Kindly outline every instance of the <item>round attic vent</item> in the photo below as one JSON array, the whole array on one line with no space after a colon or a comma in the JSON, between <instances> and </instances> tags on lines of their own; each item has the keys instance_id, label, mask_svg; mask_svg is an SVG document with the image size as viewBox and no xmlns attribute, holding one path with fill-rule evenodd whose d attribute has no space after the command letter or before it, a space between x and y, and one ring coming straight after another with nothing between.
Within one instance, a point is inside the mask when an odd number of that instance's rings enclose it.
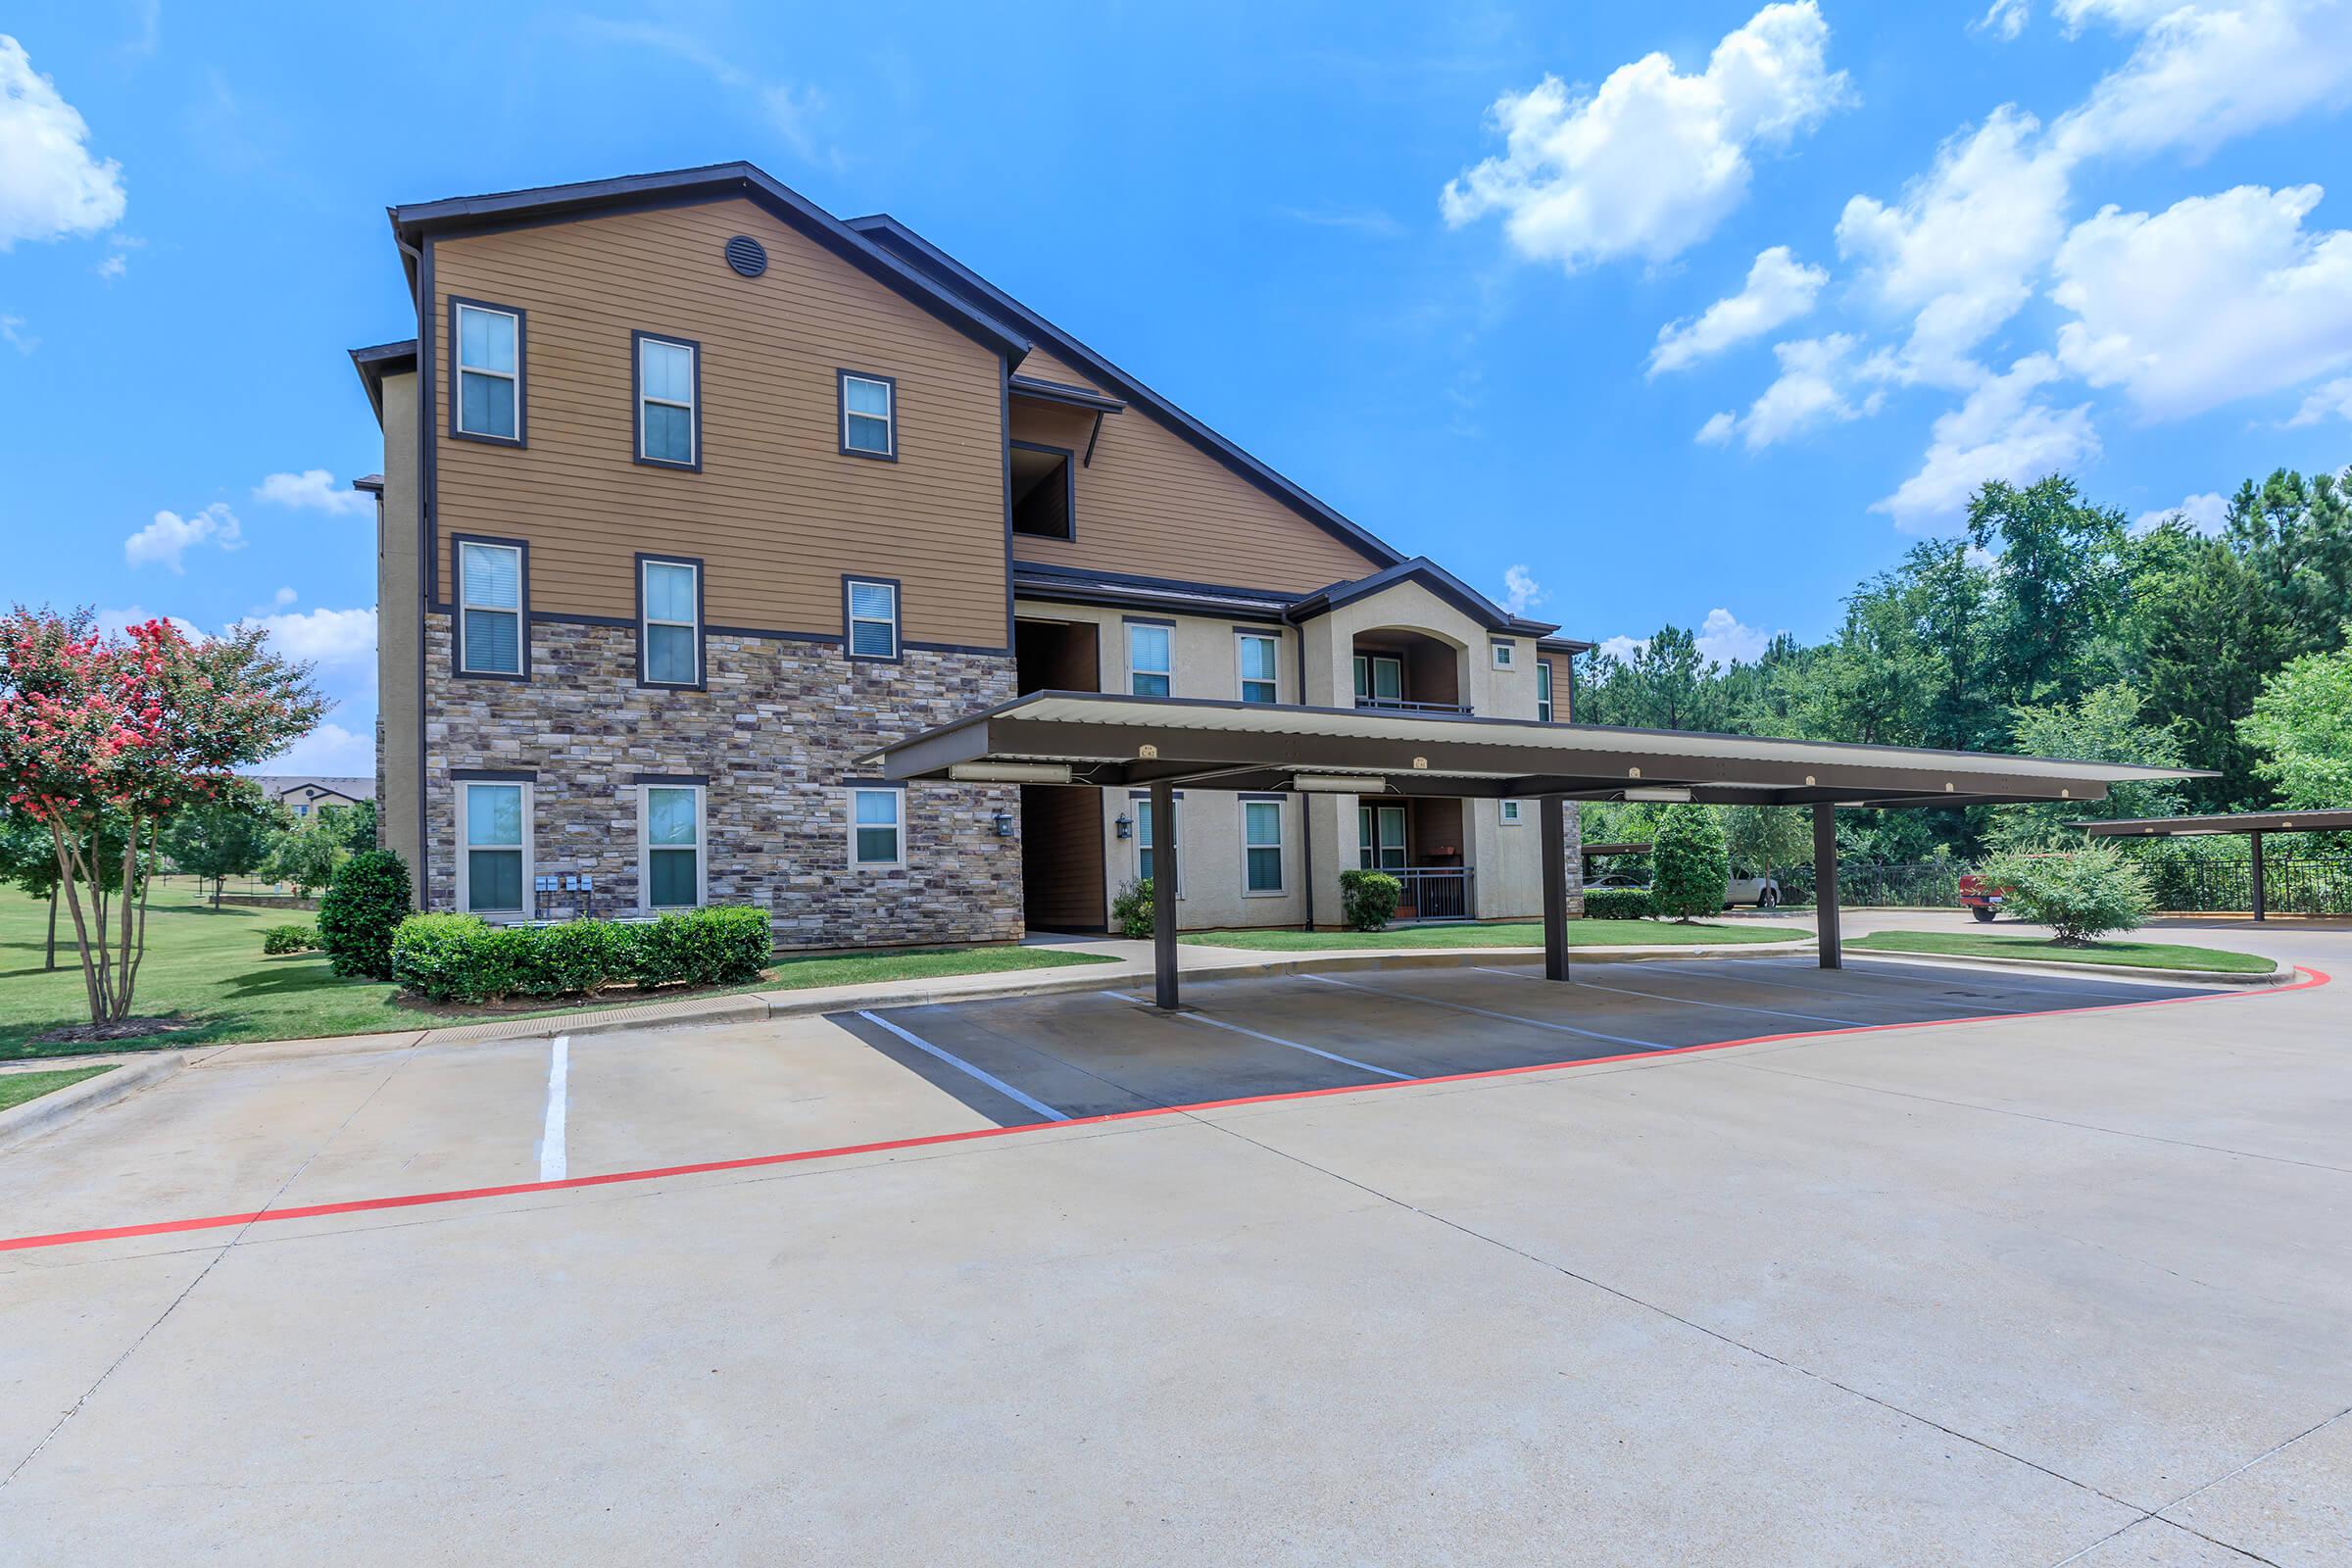
<instances>
[{"instance_id":1,"label":"round attic vent","mask_svg":"<svg viewBox=\"0 0 2352 1568\"><path fill-rule=\"evenodd\" d=\"M752 237L738 234L727 241L724 248L725 259L732 270L747 278L759 277L767 268L767 255L760 243Z\"/></svg>"}]
</instances>

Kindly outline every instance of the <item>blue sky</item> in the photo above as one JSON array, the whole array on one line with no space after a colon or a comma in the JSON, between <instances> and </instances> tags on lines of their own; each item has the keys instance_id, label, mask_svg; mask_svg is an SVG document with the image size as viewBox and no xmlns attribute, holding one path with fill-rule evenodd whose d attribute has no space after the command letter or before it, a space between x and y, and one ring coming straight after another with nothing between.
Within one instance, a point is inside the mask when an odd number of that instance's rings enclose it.
<instances>
[{"instance_id":1,"label":"blue sky","mask_svg":"<svg viewBox=\"0 0 2352 1568\"><path fill-rule=\"evenodd\" d=\"M177 615L206 630L260 615L342 703L292 765L365 771L371 715L372 520L345 487L381 459L347 347L414 333L385 205L745 157L842 215L887 209L1392 542L1593 639L1694 624L1729 658L1775 630L1823 636L1854 583L1955 522L1974 482L2065 467L2134 517L2182 506L2205 518L2242 476L2352 461L2352 0L2000 0L1996 3L1486 7L1040 5L1011 32L974 7L681 5L284 7L19 1L0 38L0 507L4 598Z\"/></svg>"}]
</instances>

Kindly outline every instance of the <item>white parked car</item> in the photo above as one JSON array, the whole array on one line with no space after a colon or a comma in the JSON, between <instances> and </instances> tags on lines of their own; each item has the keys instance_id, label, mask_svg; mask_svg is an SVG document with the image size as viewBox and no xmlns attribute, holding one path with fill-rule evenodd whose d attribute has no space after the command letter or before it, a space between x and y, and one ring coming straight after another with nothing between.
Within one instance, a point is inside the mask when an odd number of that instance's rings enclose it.
<instances>
[{"instance_id":1,"label":"white parked car","mask_svg":"<svg viewBox=\"0 0 2352 1568\"><path fill-rule=\"evenodd\" d=\"M1725 896L1726 908L1742 904L1751 904L1760 909L1772 909L1780 904L1781 894L1777 879L1735 865L1732 869Z\"/></svg>"}]
</instances>

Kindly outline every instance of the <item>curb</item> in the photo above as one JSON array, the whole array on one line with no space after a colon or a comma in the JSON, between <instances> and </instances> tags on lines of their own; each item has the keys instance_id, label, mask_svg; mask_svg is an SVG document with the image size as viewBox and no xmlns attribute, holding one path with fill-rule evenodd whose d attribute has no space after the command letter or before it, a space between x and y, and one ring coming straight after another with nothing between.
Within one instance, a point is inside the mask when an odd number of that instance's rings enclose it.
<instances>
[{"instance_id":1,"label":"curb","mask_svg":"<svg viewBox=\"0 0 2352 1568\"><path fill-rule=\"evenodd\" d=\"M0 1113L0 1149L25 1141L128 1096L179 1071L187 1062L181 1053L164 1053L140 1057Z\"/></svg>"},{"instance_id":2,"label":"curb","mask_svg":"<svg viewBox=\"0 0 2352 1568\"><path fill-rule=\"evenodd\" d=\"M2266 973L2214 971L2040 959L2015 959L1990 956L1920 954L1891 950L1866 949L1847 944L1843 950L1845 956L1956 967L1987 967L2071 978L2101 976L2182 985L2210 985L2244 988L2258 988L2292 984L2300 973L2291 965L2280 965Z\"/></svg>"}]
</instances>

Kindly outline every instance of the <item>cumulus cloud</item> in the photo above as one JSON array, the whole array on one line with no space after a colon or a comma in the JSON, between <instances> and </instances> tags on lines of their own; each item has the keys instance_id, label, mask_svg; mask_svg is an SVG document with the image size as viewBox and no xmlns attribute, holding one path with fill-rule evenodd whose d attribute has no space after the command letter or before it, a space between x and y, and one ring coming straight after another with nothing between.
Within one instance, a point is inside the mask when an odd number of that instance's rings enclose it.
<instances>
[{"instance_id":1,"label":"cumulus cloud","mask_svg":"<svg viewBox=\"0 0 2352 1568\"><path fill-rule=\"evenodd\" d=\"M355 732L331 721L321 723L308 734L294 742L289 749L267 760L266 771L273 773L351 777L367 777L374 773L375 760L372 734Z\"/></svg>"},{"instance_id":2,"label":"cumulus cloud","mask_svg":"<svg viewBox=\"0 0 2352 1568\"><path fill-rule=\"evenodd\" d=\"M1992 32L2005 41L2013 40L2021 35L2030 18L2030 10L2026 0L1993 0L1986 12L1970 25L1971 30Z\"/></svg>"},{"instance_id":3,"label":"cumulus cloud","mask_svg":"<svg viewBox=\"0 0 2352 1568\"><path fill-rule=\"evenodd\" d=\"M298 473L270 472L252 493L260 501L298 510L316 510L335 514L372 514L374 502L370 495L336 484L329 470L315 467Z\"/></svg>"},{"instance_id":4,"label":"cumulus cloud","mask_svg":"<svg viewBox=\"0 0 2352 1568\"><path fill-rule=\"evenodd\" d=\"M2006 373L1985 377L1957 408L1937 417L1933 427L1931 445L1919 471L1871 509L1889 514L1899 528L1921 532L1963 512L1969 496L1985 480L2024 482L2095 455L2100 449L2086 404L2063 411L2050 408L2038 395L2039 389L2064 374L2052 356L2034 353L2017 361Z\"/></svg>"},{"instance_id":5,"label":"cumulus cloud","mask_svg":"<svg viewBox=\"0 0 2352 1568\"><path fill-rule=\"evenodd\" d=\"M1721 663L1751 662L1759 659L1771 642L1773 633L1740 622L1727 608L1711 609L1694 637L1695 647L1704 658Z\"/></svg>"},{"instance_id":6,"label":"cumulus cloud","mask_svg":"<svg viewBox=\"0 0 2352 1568\"><path fill-rule=\"evenodd\" d=\"M1648 639L1639 639L1623 635L1603 639L1597 646L1597 653L1601 656L1623 662L1628 662L1637 657L1646 649Z\"/></svg>"},{"instance_id":7,"label":"cumulus cloud","mask_svg":"<svg viewBox=\"0 0 2352 1568\"><path fill-rule=\"evenodd\" d=\"M1717 44L1703 73L1685 74L1661 52L1619 68L1588 95L1548 75L1527 93L1503 93L1490 114L1506 146L1445 186L1440 208L1450 226L1500 213L1508 242L1526 258L1556 262L1570 270L1628 256L1665 262L1705 237L1743 200L1751 174L1750 150L1784 145L1852 98L1846 74L1827 69L1829 29L1813 0L1767 6Z\"/></svg>"},{"instance_id":8,"label":"cumulus cloud","mask_svg":"<svg viewBox=\"0 0 2352 1568\"><path fill-rule=\"evenodd\" d=\"M1504 592L1500 606L1512 615L1523 615L1531 609L1543 603L1546 596L1540 583L1525 564L1513 564L1506 567L1504 574Z\"/></svg>"},{"instance_id":9,"label":"cumulus cloud","mask_svg":"<svg viewBox=\"0 0 2352 1568\"><path fill-rule=\"evenodd\" d=\"M2142 35L2127 63L2102 78L2085 101L2053 126L2054 151L2069 160L2178 149L2200 158L2227 140L2293 119L2311 108L2343 101L2352 79L2352 6L2332 0L2077 0L2058 9L2071 28L2093 19Z\"/></svg>"},{"instance_id":10,"label":"cumulus cloud","mask_svg":"<svg viewBox=\"0 0 2352 1568\"><path fill-rule=\"evenodd\" d=\"M2066 368L2095 386L2119 386L2149 418L2179 418L2236 399L2281 390L2352 364L2352 232L2305 233L2301 222L2322 198L2321 187L2306 185L2278 190L2243 185L2214 196L2184 199L2158 216L2106 208L2071 231L2057 255L2052 299L2077 317L2058 331L2058 356Z\"/></svg>"},{"instance_id":11,"label":"cumulus cloud","mask_svg":"<svg viewBox=\"0 0 2352 1568\"><path fill-rule=\"evenodd\" d=\"M1698 443L1706 445L1726 445L1737 431L1738 420L1736 416L1727 411L1714 414L1703 423L1694 438Z\"/></svg>"},{"instance_id":12,"label":"cumulus cloud","mask_svg":"<svg viewBox=\"0 0 2352 1568\"><path fill-rule=\"evenodd\" d=\"M2148 533L2174 516L2181 516L2200 534L2213 535L2221 532L2226 520L2228 502L2220 493L2210 492L2186 496L2176 507L2152 510L2139 514L2129 527L2134 536Z\"/></svg>"},{"instance_id":13,"label":"cumulus cloud","mask_svg":"<svg viewBox=\"0 0 2352 1568\"><path fill-rule=\"evenodd\" d=\"M42 240L102 231L121 220L125 200L118 162L93 160L86 145L88 127L78 113L60 95L52 79L34 71L24 47L13 37L0 33L0 252L9 251L18 240Z\"/></svg>"},{"instance_id":14,"label":"cumulus cloud","mask_svg":"<svg viewBox=\"0 0 2352 1568\"><path fill-rule=\"evenodd\" d=\"M1765 334L1810 312L1829 275L1825 270L1797 262L1788 246L1775 246L1758 253L1740 293L1717 301L1694 319L1677 320L1660 329L1647 370L1650 376L1685 368L1740 343Z\"/></svg>"},{"instance_id":15,"label":"cumulus cloud","mask_svg":"<svg viewBox=\"0 0 2352 1568\"><path fill-rule=\"evenodd\" d=\"M2327 383L2307 394L2296 414L2284 422L2291 427L2309 426L2331 416L2352 421L2352 377L2341 377Z\"/></svg>"},{"instance_id":16,"label":"cumulus cloud","mask_svg":"<svg viewBox=\"0 0 2352 1568\"><path fill-rule=\"evenodd\" d=\"M237 625L262 627L269 635L271 646L286 657L318 663L322 672L363 668L372 663L375 652L377 617L373 608L343 610L322 608L306 612L285 612L247 617Z\"/></svg>"},{"instance_id":17,"label":"cumulus cloud","mask_svg":"<svg viewBox=\"0 0 2352 1568\"><path fill-rule=\"evenodd\" d=\"M124 559L130 566L161 563L175 574L184 571L183 557L187 550L208 543L227 552L242 548L241 524L224 503L216 503L186 516L168 511L158 511L148 525L124 540Z\"/></svg>"},{"instance_id":18,"label":"cumulus cloud","mask_svg":"<svg viewBox=\"0 0 2352 1568\"><path fill-rule=\"evenodd\" d=\"M1696 439L1707 444L1726 444L1736 432L1747 450L1756 451L1826 423L1853 420L1877 413L1883 395L1877 388L1859 394L1860 369L1853 358L1861 339L1849 333L1780 343L1773 348L1781 372L1742 416L1718 413L1701 429Z\"/></svg>"}]
</instances>

